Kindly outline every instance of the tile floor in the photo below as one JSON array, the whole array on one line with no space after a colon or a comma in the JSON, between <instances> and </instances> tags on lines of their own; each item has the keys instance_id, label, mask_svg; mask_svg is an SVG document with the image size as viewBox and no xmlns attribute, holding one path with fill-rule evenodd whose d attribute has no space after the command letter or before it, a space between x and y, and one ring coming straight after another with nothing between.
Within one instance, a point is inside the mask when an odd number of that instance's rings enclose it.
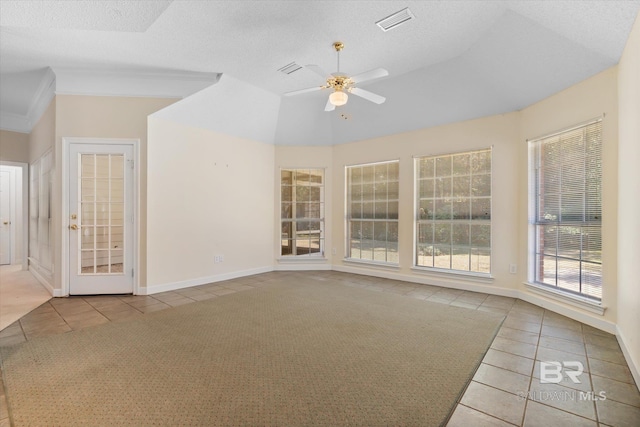
<instances>
[{"instance_id":1,"label":"tile floor","mask_svg":"<svg viewBox=\"0 0 640 427\"><path fill-rule=\"evenodd\" d=\"M146 313L238 292L247 291L282 278L328 280L375 291L397 293L413 298L456 306L505 314L506 318L483 361L449 421L448 427L491 426L640 426L640 395L614 336L544 309L517 299L337 272L273 272L180 290L145 296L101 296L58 298L50 300L0 332L0 346L16 344L40 336L63 333L112 321L123 321L142 316ZM540 363L549 361L580 362L584 368L583 374L568 371L577 369L576 365L565 368L562 382L543 384L540 380ZM10 426L4 388L0 383L0 427ZM576 384L571 377L581 381Z\"/></svg>"}]
</instances>

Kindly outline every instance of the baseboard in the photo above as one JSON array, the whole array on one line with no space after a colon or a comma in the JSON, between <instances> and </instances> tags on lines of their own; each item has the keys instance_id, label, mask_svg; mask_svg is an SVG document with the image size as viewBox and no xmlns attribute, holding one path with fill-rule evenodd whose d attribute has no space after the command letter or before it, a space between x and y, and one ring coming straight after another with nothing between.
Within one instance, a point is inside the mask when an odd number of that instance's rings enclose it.
<instances>
[{"instance_id":1,"label":"baseboard","mask_svg":"<svg viewBox=\"0 0 640 427\"><path fill-rule=\"evenodd\" d=\"M30 266L29 271L44 288L54 297L59 297L64 296L61 290L54 289L49 280L38 271L34 266Z\"/></svg>"},{"instance_id":2,"label":"baseboard","mask_svg":"<svg viewBox=\"0 0 640 427\"><path fill-rule=\"evenodd\" d=\"M274 271L325 271L332 270L331 264L324 262L283 262L275 264Z\"/></svg>"},{"instance_id":3,"label":"baseboard","mask_svg":"<svg viewBox=\"0 0 640 427\"><path fill-rule=\"evenodd\" d=\"M628 366L635 381L636 386L640 391L640 366L636 365L626 344L625 336L622 333L616 324L616 331L615 333L624 356Z\"/></svg>"},{"instance_id":4,"label":"baseboard","mask_svg":"<svg viewBox=\"0 0 640 427\"><path fill-rule=\"evenodd\" d=\"M439 278L405 274L395 271L381 268L374 271L370 268L360 268L356 266L346 265L334 265L332 269L335 271L364 275L421 284L468 291L485 293L495 295L518 298L518 291L514 289L499 288L492 286L478 283L464 282L462 278L457 278L453 281L444 280Z\"/></svg>"},{"instance_id":5,"label":"baseboard","mask_svg":"<svg viewBox=\"0 0 640 427\"><path fill-rule=\"evenodd\" d=\"M561 304L527 291L519 291L518 298L535 305L562 315L596 328L612 334L616 334L616 324L601 318L594 317L594 316Z\"/></svg>"},{"instance_id":6,"label":"baseboard","mask_svg":"<svg viewBox=\"0 0 640 427\"><path fill-rule=\"evenodd\" d=\"M268 266L266 267L262 267L211 276L197 278L184 281L163 284L146 287L140 287L138 295L148 295L192 287L227 280L258 274L270 272L274 270L273 266Z\"/></svg>"}]
</instances>

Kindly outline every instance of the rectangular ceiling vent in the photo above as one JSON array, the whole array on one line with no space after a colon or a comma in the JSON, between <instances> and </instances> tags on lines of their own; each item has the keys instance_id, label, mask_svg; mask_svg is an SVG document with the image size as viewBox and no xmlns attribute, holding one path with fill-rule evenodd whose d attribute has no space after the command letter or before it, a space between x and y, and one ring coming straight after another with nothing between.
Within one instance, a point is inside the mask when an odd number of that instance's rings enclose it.
<instances>
[{"instance_id":1,"label":"rectangular ceiling vent","mask_svg":"<svg viewBox=\"0 0 640 427\"><path fill-rule=\"evenodd\" d=\"M291 62L277 70L285 74L291 74L296 71L297 71L303 67L295 62Z\"/></svg>"},{"instance_id":2,"label":"rectangular ceiling vent","mask_svg":"<svg viewBox=\"0 0 640 427\"><path fill-rule=\"evenodd\" d=\"M407 7L381 20L376 22L376 25L380 27L385 32L398 26L416 17Z\"/></svg>"}]
</instances>

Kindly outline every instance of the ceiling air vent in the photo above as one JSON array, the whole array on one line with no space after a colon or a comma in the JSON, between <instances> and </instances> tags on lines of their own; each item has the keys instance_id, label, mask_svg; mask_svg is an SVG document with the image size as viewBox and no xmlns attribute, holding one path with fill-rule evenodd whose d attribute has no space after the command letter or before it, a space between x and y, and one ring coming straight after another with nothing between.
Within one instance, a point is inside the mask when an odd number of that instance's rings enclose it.
<instances>
[{"instance_id":1,"label":"ceiling air vent","mask_svg":"<svg viewBox=\"0 0 640 427\"><path fill-rule=\"evenodd\" d=\"M405 8L381 20L376 22L376 25L380 27L385 32L390 30L410 20L415 18L414 14L408 9L410 8Z\"/></svg>"},{"instance_id":2,"label":"ceiling air vent","mask_svg":"<svg viewBox=\"0 0 640 427\"><path fill-rule=\"evenodd\" d=\"M291 62L277 70L285 74L291 74L296 71L297 71L303 67L295 62Z\"/></svg>"}]
</instances>

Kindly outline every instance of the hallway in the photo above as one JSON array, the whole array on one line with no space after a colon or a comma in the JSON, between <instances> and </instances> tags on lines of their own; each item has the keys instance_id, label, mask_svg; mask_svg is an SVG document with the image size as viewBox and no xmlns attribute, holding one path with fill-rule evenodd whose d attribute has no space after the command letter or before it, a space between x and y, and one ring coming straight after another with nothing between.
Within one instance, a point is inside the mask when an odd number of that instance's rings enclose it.
<instances>
[{"instance_id":1,"label":"hallway","mask_svg":"<svg viewBox=\"0 0 640 427\"><path fill-rule=\"evenodd\" d=\"M39 306L51 299L50 293L38 282L30 272L21 270L21 265L5 265L0 267L0 331L4 329L11 324Z\"/></svg>"}]
</instances>

